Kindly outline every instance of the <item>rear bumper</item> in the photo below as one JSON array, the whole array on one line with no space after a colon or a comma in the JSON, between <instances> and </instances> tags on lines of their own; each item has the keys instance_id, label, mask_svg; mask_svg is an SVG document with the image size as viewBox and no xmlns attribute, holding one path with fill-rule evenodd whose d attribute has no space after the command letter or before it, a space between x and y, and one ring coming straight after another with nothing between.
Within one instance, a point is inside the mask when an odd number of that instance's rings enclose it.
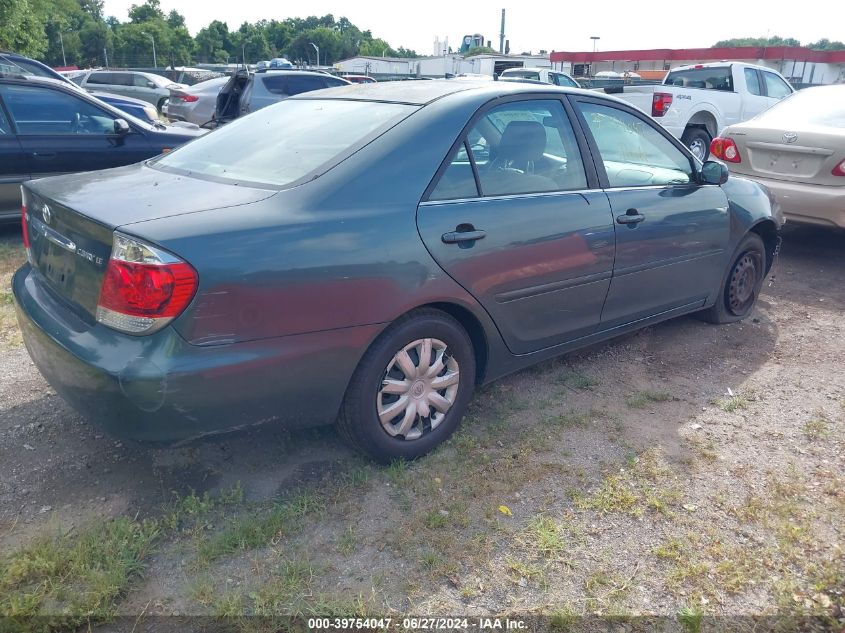
<instances>
[{"instance_id":1,"label":"rear bumper","mask_svg":"<svg viewBox=\"0 0 845 633\"><path fill-rule=\"evenodd\" d=\"M845 228L845 186L839 187L826 186L776 180L750 175L740 174L744 177L755 181L767 187L775 197L780 206L782 212L788 220L796 222Z\"/></svg>"},{"instance_id":2,"label":"rear bumper","mask_svg":"<svg viewBox=\"0 0 845 633\"><path fill-rule=\"evenodd\" d=\"M117 437L154 442L175 442L267 422L280 423L293 428L331 423L337 415L348 381L363 351L381 327L369 326L226 345L202 347L189 344L170 327L148 337L129 337L99 325L86 324L59 303L39 282L38 274L25 265L13 276L13 293L24 342L36 366L53 388L76 410Z\"/></svg>"}]
</instances>

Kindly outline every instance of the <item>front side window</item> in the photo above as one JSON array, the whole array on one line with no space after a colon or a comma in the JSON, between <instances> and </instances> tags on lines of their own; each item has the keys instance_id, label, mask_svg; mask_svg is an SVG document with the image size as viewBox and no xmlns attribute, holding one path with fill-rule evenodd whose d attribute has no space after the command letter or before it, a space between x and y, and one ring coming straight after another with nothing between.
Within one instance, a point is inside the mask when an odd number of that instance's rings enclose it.
<instances>
[{"instance_id":1,"label":"front side window","mask_svg":"<svg viewBox=\"0 0 845 633\"><path fill-rule=\"evenodd\" d=\"M264 184L273 187L286 186L307 176L316 177L378 135L384 132L415 111L417 107L390 103L324 100L288 99L236 120L151 162L151 167L228 182Z\"/></svg>"},{"instance_id":2,"label":"front side window","mask_svg":"<svg viewBox=\"0 0 845 633\"><path fill-rule=\"evenodd\" d=\"M136 87L149 88L153 88L156 84L152 80L145 76L140 74L132 74L133 85Z\"/></svg>"},{"instance_id":3,"label":"front side window","mask_svg":"<svg viewBox=\"0 0 845 633\"><path fill-rule=\"evenodd\" d=\"M767 95L774 98L780 99L789 95L793 92L792 91L788 84L774 73L763 71L763 74L766 87Z\"/></svg>"},{"instance_id":4,"label":"front side window","mask_svg":"<svg viewBox=\"0 0 845 633\"><path fill-rule=\"evenodd\" d=\"M628 112L613 107L591 103L580 103L579 106L597 146L611 187L623 187L657 185L687 184L692 181L692 168L689 158L660 133L653 125Z\"/></svg>"},{"instance_id":5,"label":"front side window","mask_svg":"<svg viewBox=\"0 0 845 633\"><path fill-rule=\"evenodd\" d=\"M478 120L470 131L433 191L429 199L445 199L478 195L470 161L471 154L478 176L478 186L482 196L512 195L583 189L587 186L584 168L572 127L560 102L555 100L513 102L493 108Z\"/></svg>"},{"instance_id":6,"label":"front side window","mask_svg":"<svg viewBox=\"0 0 845 633\"><path fill-rule=\"evenodd\" d=\"M0 136L8 134L11 134L11 127L1 106L0 108Z\"/></svg>"},{"instance_id":7,"label":"front side window","mask_svg":"<svg viewBox=\"0 0 845 633\"><path fill-rule=\"evenodd\" d=\"M114 117L84 100L78 97L54 89L31 86L15 86L3 87L3 98L20 135L105 135L114 133Z\"/></svg>"},{"instance_id":8,"label":"front side window","mask_svg":"<svg viewBox=\"0 0 845 633\"><path fill-rule=\"evenodd\" d=\"M577 83L566 76L566 75L555 73L551 75L555 85L567 87L581 87Z\"/></svg>"}]
</instances>

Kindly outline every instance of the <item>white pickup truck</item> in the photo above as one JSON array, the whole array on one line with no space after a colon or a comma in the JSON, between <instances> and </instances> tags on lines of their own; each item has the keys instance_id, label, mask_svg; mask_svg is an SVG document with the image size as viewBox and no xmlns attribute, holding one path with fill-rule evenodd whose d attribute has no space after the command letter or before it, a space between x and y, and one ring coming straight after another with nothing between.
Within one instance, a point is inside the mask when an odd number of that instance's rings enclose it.
<instances>
[{"instance_id":1,"label":"white pickup truck","mask_svg":"<svg viewBox=\"0 0 845 633\"><path fill-rule=\"evenodd\" d=\"M519 67L521 68L510 68L503 71L499 77L500 79L530 81L544 83L568 87L581 88L580 84L566 73L545 68Z\"/></svg>"},{"instance_id":2,"label":"white pickup truck","mask_svg":"<svg viewBox=\"0 0 845 633\"><path fill-rule=\"evenodd\" d=\"M779 73L765 67L736 62L720 62L680 67L670 70L661 86L615 86L599 89L631 103L650 115L671 133L687 145L694 155L703 161L709 156L709 143L726 126L750 119L795 91Z\"/></svg>"}]
</instances>

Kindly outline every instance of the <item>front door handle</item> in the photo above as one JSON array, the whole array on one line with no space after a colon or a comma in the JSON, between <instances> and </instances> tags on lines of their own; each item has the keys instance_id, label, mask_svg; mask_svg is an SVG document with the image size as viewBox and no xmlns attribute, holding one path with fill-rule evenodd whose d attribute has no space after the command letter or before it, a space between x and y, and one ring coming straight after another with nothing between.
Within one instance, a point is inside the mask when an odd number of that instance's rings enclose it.
<instances>
[{"instance_id":1,"label":"front door handle","mask_svg":"<svg viewBox=\"0 0 845 633\"><path fill-rule=\"evenodd\" d=\"M51 152L32 152L32 157L36 159L53 158L56 156L56 152Z\"/></svg>"},{"instance_id":2,"label":"front door handle","mask_svg":"<svg viewBox=\"0 0 845 633\"><path fill-rule=\"evenodd\" d=\"M615 221L620 224L631 225L635 225L645 220L645 216L641 215L637 209L632 208L627 210L626 214L617 216Z\"/></svg>"},{"instance_id":3,"label":"front door handle","mask_svg":"<svg viewBox=\"0 0 845 633\"><path fill-rule=\"evenodd\" d=\"M473 242L482 239L486 236L486 232L482 230L476 230L470 226L469 230L461 230L460 226L456 231L444 233L441 238L444 243L449 244Z\"/></svg>"}]
</instances>

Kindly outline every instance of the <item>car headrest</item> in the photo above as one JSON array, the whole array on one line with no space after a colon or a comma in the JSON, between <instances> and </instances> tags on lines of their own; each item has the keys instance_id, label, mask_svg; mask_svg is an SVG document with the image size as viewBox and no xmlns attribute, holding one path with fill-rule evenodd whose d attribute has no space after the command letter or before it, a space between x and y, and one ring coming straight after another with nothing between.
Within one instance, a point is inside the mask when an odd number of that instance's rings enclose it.
<instances>
[{"instance_id":1,"label":"car headrest","mask_svg":"<svg viewBox=\"0 0 845 633\"><path fill-rule=\"evenodd\" d=\"M546 132L542 123L535 121L511 121L506 126L498 147L497 158L518 163L524 163L530 161L537 161L542 158L546 144Z\"/></svg>"}]
</instances>

